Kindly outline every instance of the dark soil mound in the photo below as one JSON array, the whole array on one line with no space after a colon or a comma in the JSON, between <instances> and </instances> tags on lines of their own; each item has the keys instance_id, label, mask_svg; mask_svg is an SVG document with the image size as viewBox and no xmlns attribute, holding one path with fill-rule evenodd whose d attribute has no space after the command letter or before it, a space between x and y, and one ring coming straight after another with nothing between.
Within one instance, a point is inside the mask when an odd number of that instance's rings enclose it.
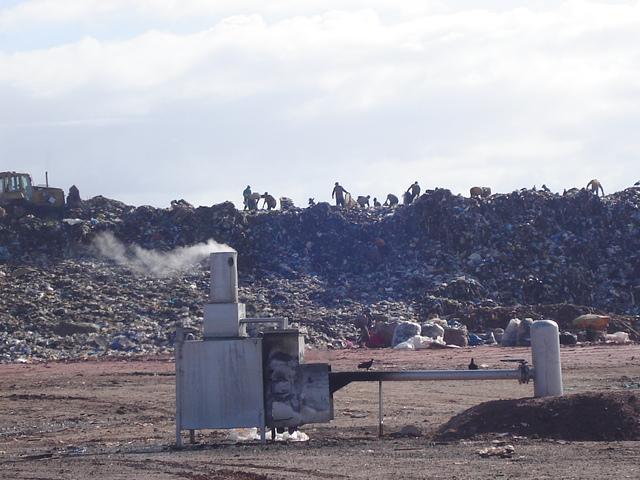
<instances>
[{"instance_id":1,"label":"dark soil mound","mask_svg":"<svg viewBox=\"0 0 640 480\"><path fill-rule=\"evenodd\" d=\"M549 438L579 441L597 441L640 440L640 396L630 392L607 392L601 393L591 392L558 397L491 401L476 406L454 417L441 427L436 434L436 439L442 441L470 438L479 435L504 432L531 437Z\"/></svg>"}]
</instances>

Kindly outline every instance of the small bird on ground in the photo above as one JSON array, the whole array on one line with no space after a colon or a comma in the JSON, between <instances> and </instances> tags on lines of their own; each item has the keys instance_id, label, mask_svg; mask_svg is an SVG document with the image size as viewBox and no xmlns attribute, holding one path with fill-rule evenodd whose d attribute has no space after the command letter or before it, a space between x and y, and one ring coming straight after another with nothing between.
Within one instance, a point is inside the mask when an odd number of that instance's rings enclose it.
<instances>
[{"instance_id":1,"label":"small bird on ground","mask_svg":"<svg viewBox=\"0 0 640 480\"><path fill-rule=\"evenodd\" d=\"M474 360L472 357L470 364L469 362L468 369L471 370L477 370L479 368L477 364L475 364Z\"/></svg>"},{"instance_id":2,"label":"small bird on ground","mask_svg":"<svg viewBox=\"0 0 640 480\"><path fill-rule=\"evenodd\" d=\"M358 369L364 369L368 370L372 367L374 360L374 359L369 360L369 361L358 364Z\"/></svg>"}]
</instances>

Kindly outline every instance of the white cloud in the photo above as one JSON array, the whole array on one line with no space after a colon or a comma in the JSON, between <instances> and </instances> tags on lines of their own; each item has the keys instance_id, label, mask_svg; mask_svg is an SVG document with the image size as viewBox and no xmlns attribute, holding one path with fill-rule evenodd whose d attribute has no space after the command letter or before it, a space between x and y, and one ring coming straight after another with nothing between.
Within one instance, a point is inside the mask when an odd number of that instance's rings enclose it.
<instances>
[{"instance_id":1,"label":"white cloud","mask_svg":"<svg viewBox=\"0 0 640 480\"><path fill-rule=\"evenodd\" d=\"M259 12L274 18L287 18L338 9L349 10L360 9L364 6L398 16L413 16L445 9L442 1L419 1L393 2L389 0L369 0L365 2L358 0L307 0L303 2L278 0L267 2L260 0L81 0L24 0L3 8L0 3L0 28L11 28L22 27L35 23L64 23L82 21L109 21L121 14L144 17L148 19L175 19L201 17L222 17Z\"/></svg>"},{"instance_id":2,"label":"white cloud","mask_svg":"<svg viewBox=\"0 0 640 480\"><path fill-rule=\"evenodd\" d=\"M334 2L272 2L240 2L120 0L31 0L0 10L0 32L37 25L97 23L103 31L123 17L136 17L136 33L125 38L88 34L64 44L13 51L0 49L0 101L11 107L0 110L0 141L4 132L10 142L3 147L11 157L28 156L37 167L43 151L29 144L29 126L42 134L48 155L72 158L77 155L67 143L81 135L82 154L97 166L109 164L109 154L125 158L129 151L144 172L152 159L162 167L153 173L160 184L177 173L176 161L215 176L214 172L233 172L226 163L248 165L255 176L283 191L299 192L298 204L338 176L365 190L378 184L383 191L421 176L466 193L469 183L498 182L499 189L514 189L516 182L547 176L559 184L597 176L620 184L626 177L600 161L604 152L626 169L640 142L623 128L639 121L640 19L640 2L535 2L532 8L467 7L474 2L442 3L403 2L402 8L381 0L362 10L354 3ZM209 18L207 26L173 28L170 19ZM207 182L196 178L190 191L206 197ZM168 200L150 188L143 202ZM224 182L215 180L211 186L222 193ZM131 189L135 178L123 185Z\"/></svg>"}]
</instances>

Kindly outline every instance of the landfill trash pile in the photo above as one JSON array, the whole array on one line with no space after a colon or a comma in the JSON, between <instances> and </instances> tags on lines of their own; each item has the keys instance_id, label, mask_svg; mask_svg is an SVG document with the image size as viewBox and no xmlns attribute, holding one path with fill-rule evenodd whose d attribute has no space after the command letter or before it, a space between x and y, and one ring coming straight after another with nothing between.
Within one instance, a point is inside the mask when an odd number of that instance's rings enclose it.
<instances>
[{"instance_id":1,"label":"landfill trash pile","mask_svg":"<svg viewBox=\"0 0 640 480\"><path fill-rule=\"evenodd\" d=\"M304 329L310 345L342 348L357 344L364 311L370 311L371 346L389 347L410 340L414 347L444 342L459 345L500 342L511 320L554 318L572 341L573 319L586 313L609 316L608 335L621 330L637 341L640 309L640 188L631 188L603 197L579 189L562 195L528 189L481 198L466 198L442 189L426 192L410 206L340 209L323 202L303 209L291 205L282 211L240 212L231 202L196 208L183 200L172 201L170 208L135 207L97 196L66 212L64 218L0 217L0 361L11 361L170 352L172 347L175 321L180 319L198 335L210 280L204 254L191 258L193 263L145 271L126 259L131 255L142 255L144 265L164 262L162 255L200 244L200 254L214 241L238 250L241 301L247 304L247 316L284 316ZM122 244L116 256L103 251L105 232ZM407 331L394 343L395 327L408 321Z\"/></svg>"}]
</instances>

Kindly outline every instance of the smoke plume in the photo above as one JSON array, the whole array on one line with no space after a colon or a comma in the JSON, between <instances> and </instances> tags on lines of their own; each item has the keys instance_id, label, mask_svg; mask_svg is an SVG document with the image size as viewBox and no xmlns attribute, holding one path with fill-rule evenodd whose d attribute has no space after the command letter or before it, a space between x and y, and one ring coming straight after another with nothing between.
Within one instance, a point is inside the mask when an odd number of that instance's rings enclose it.
<instances>
[{"instance_id":1,"label":"smoke plume","mask_svg":"<svg viewBox=\"0 0 640 480\"><path fill-rule=\"evenodd\" d=\"M186 247L179 247L173 250L166 252L145 249L137 245L125 245L110 232L105 232L98 235L94 240L93 245L101 256L108 258L120 265L125 267L138 274L165 277L181 273L206 258L212 253L234 251L230 246L218 243L211 239L206 242Z\"/></svg>"}]
</instances>

